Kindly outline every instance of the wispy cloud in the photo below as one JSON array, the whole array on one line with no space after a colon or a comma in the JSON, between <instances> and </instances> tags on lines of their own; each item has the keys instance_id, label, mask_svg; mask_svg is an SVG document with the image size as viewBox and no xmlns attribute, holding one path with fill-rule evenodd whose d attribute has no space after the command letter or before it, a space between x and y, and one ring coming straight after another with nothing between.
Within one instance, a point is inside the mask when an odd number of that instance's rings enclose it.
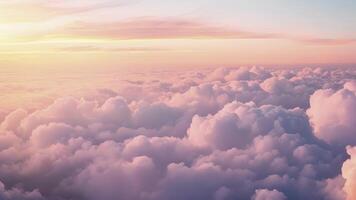
<instances>
[{"instance_id":1,"label":"wispy cloud","mask_svg":"<svg viewBox=\"0 0 356 200\"><path fill-rule=\"evenodd\" d=\"M345 45L349 44L356 43L356 39L346 39L342 38L338 39L334 38L311 38L307 39L300 39L298 40L307 44L318 45Z\"/></svg>"},{"instance_id":2,"label":"wispy cloud","mask_svg":"<svg viewBox=\"0 0 356 200\"><path fill-rule=\"evenodd\" d=\"M130 0L132 1L124 0L80 0L67 1L55 0L50 1L44 0L14 0L12 1L5 1L0 2L0 10L2 13L0 16L3 16L7 18L7 20L12 20L21 22L42 21L49 18L59 17L87 12L101 9L122 6L134 3L140 0Z\"/></svg>"},{"instance_id":3,"label":"wispy cloud","mask_svg":"<svg viewBox=\"0 0 356 200\"><path fill-rule=\"evenodd\" d=\"M355 43L356 39L352 38L333 38L315 37L295 36L291 35L267 32L256 32L244 30L234 27L229 27L210 24L194 20L174 18L167 18L142 17L108 23L98 23L79 21L67 25L54 34L58 37L86 37L101 38L125 40L134 39L179 39L183 38L198 39L281 39L294 41L312 45L343 45Z\"/></svg>"},{"instance_id":4,"label":"wispy cloud","mask_svg":"<svg viewBox=\"0 0 356 200\"><path fill-rule=\"evenodd\" d=\"M212 24L197 20L182 18L137 17L124 20L108 21L64 20L50 20L39 23L34 23L30 25L26 24L18 24L13 26L5 27L0 26L0 30L4 30L5 38L9 38L13 41L35 41L53 39L69 39L74 40L81 39L120 40L151 39L270 39L287 40L310 45L346 45L356 43L356 38L326 38L322 36L301 36L290 34L285 34L270 32L257 32L241 29L235 26L225 26L217 24ZM84 48L75 46L73 50L94 50L93 47ZM80 9L91 7L88 5ZM100 5L109 5L108 3ZM2 34L0 31L0 39ZM12 33L7 35L6 33Z\"/></svg>"},{"instance_id":5,"label":"wispy cloud","mask_svg":"<svg viewBox=\"0 0 356 200\"><path fill-rule=\"evenodd\" d=\"M192 38L196 39L203 38L271 38L279 37L275 34L269 33L260 33L241 30L234 28L230 28L216 25L212 25L197 21L185 19L165 19L150 17L140 17L123 21L119 21L107 23L103 23L77 22L67 25L63 30L56 33L59 36L76 36L97 37L101 37L115 39L159 39L182 38Z\"/></svg>"},{"instance_id":6,"label":"wispy cloud","mask_svg":"<svg viewBox=\"0 0 356 200\"><path fill-rule=\"evenodd\" d=\"M94 51L96 52L100 51L105 52L140 52L159 51L169 51L172 49L164 48L142 47L106 47L91 45L73 45L71 46L67 46L63 47L55 48L55 50L65 52L90 52Z\"/></svg>"}]
</instances>

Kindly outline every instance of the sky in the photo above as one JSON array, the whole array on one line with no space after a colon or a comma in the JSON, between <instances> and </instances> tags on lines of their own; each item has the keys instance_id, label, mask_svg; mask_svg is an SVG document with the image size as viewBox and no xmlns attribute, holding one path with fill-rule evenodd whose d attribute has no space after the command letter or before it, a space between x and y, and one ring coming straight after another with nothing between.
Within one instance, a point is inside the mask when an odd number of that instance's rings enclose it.
<instances>
[{"instance_id":1,"label":"sky","mask_svg":"<svg viewBox=\"0 0 356 200\"><path fill-rule=\"evenodd\" d=\"M55 0L49 1L39 0L0 1L0 65L2 69L49 69L53 70L83 68L93 69L168 68L184 68L252 65L342 65L356 63L356 18L354 10L356 2L347 0L334 1L328 0L301 1L281 0L260 1L256 0L197 0L193 1L187 0L176 1L172 0L85 0L63 1Z\"/></svg>"}]
</instances>

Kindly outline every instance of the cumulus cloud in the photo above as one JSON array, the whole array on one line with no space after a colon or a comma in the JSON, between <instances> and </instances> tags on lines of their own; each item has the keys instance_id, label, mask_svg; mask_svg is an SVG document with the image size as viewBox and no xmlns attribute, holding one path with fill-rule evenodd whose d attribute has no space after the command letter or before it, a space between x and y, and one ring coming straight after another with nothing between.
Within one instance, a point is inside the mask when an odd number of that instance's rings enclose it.
<instances>
[{"instance_id":1,"label":"cumulus cloud","mask_svg":"<svg viewBox=\"0 0 356 200\"><path fill-rule=\"evenodd\" d=\"M0 198L4 200L15 200L19 199L24 200L42 200L46 199L37 191L39 190L34 190L30 192L26 192L21 189L17 188L13 188L9 190L7 190L5 189L5 185L1 182L0 183Z\"/></svg>"},{"instance_id":2,"label":"cumulus cloud","mask_svg":"<svg viewBox=\"0 0 356 200\"><path fill-rule=\"evenodd\" d=\"M355 147L347 147L347 154L343 148L347 145L354 145L355 82L356 74L353 69L323 69L319 68L285 69L266 69L258 67L247 68L220 68L215 70L178 72L153 72L149 76L143 73L141 79L125 79L106 88L93 85L95 94L90 98L64 97L35 110L17 109L5 116L0 124L0 199L44 199L49 200L80 199L174 200L199 199L224 200L236 199L251 200L293 200L304 199L349 200L354 199Z\"/></svg>"},{"instance_id":3,"label":"cumulus cloud","mask_svg":"<svg viewBox=\"0 0 356 200\"><path fill-rule=\"evenodd\" d=\"M344 185L344 190L347 194L347 200L351 200L356 198L356 147L352 147L350 145L347 149L348 154L352 157L346 161L345 162L343 165L342 170L342 175L346 180L345 187Z\"/></svg>"},{"instance_id":4,"label":"cumulus cloud","mask_svg":"<svg viewBox=\"0 0 356 200\"><path fill-rule=\"evenodd\" d=\"M233 102L225 105L217 114L204 117L194 116L190 129L188 131L188 138L195 144L224 150L235 147L236 148L243 148L249 145L255 137L265 135L269 133L277 132L298 133L304 134L307 139L311 133L310 134L308 121L302 110L286 110L279 107L264 105L266 106L258 107L252 103L242 104L237 102Z\"/></svg>"},{"instance_id":5,"label":"cumulus cloud","mask_svg":"<svg viewBox=\"0 0 356 200\"><path fill-rule=\"evenodd\" d=\"M340 145L344 146L349 145L356 145L356 113L356 82L348 82L344 84L342 89L336 91L331 89L321 90L316 91L311 97L310 100L311 107L307 112L314 127L316 136L321 139L330 144L335 145Z\"/></svg>"},{"instance_id":6,"label":"cumulus cloud","mask_svg":"<svg viewBox=\"0 0 356 200\"><path fill-rule=\"evenodd\" d=\"M272 190L272 191L264 189L258 189L260 190L256 190L256 194L252 197L252 200L285 200L286 198L286 196L282 193L276 190Z\"/></svg>"}]
</instances>

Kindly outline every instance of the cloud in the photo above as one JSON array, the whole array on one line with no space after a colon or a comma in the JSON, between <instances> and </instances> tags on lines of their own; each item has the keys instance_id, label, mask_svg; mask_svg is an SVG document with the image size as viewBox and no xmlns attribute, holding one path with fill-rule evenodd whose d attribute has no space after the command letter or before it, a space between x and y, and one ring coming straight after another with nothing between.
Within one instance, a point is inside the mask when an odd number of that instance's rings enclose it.
<instances>
[{"instance_id":1,"label":"cloud","mask_svg":"<svg viewBox=\"0 0 356 200\"><path fill-rule=\"evenodd\" d=\"M349 39L339 38L330 38L332 39L324 38L311 38L309 39L300 39L300 41L306 43L306 44L317 45L344 45L356 43L356 39L353 38Z\"/></svg>"},{"instance_id":2,"label":"cloud","mask_svg":"<svg viewBox=\"0 0 356 200\"><path fill-rule=\"evenodd\" d=\"M91 17L96 14L94 11L107 8L117 7L136 2L137 1L118 1L106 0L104 1L86 1L82 2L44 1L29 2L24 4L18 3L4 3L0 6L5 10L9 10L13 9L13 12L6 12L4 18L10 18L21 23L11 23L0 27L3 31L1 37L5 42L25 44L29 41L35 42L53 40L61 41L65 43L65 38L71 41L76 40L80 41L84 38L88 40L134 40L141 39L145 40L166 39L220 39L285 40L303 44L316 46L325 45L346 45L355 44L356 38L326 38L322 35L311 36L297 35L274 32L253 31L233 25L214 24L192 18L176 17L148 16L136 16L126 19L119 19L105 20L97 19L93 20ZM125 50L127 48L94 47L91 45L73 46L56 48L60 51L91 51L95 50L106 51L106 50L119 51ZM134 47L131 51L135 51Z\"/></svg>"},{"instance_id":3,"label":"cloud","mask_svg":"<svg viewBox=\"0 0 356 200\"><path fill-rule=\"evenodd\" d=\"M121 6L132 3L137 1L115 0L100 0L102 1L94 0L72 1L63 1L55 0L51 1L39 0L15 0L13 1L0 2L0 6L2 10L4 10L5 14L19 22L25 22L42 21L45 17L46 19L51 18L60 17L92 11L107 8Z\"/></svg>"},{"instance_id":4,"label":"cloud","mask_svg":"<svg viewBox=\"0 0 356 200\"><path fill-rule=\"evenodd\" d=\"M55 50L65 52L149 52L170 51L170 49L159 48L141 47L125 47L127 48L121 47L122 48L118 47L110 48L97 46L93 45L78 45L76 46L69 46L57 48L55 48Z\"/></svg>"},{"instance_id":5,"label":"cloud","mask_svg":"<svg viewBox=\"0 0 356 200\"><path fill-rule=\"evenodd\" d=\"M344 190L347 194L347 200L351 200L356 198L356 153L356 147L352 147L351 146L347 147L347 153L352 157L344 162L342 169L342 175L346 180L345 187L344 185Z\"/></svg>"},{"instance_id":6,"label":"cloud","mask_svg":"<svg viewBox=\"0 0 356 200\"><path fill-rule=\"evenodd\" d=\"M305 137L309 137L308 134L311 134L308 121L302 110L284 110L279 107L269 106L256 107L253 103L241 104L237 102L233 102L233 103L225 105L223 109L213 116L211 115L204 117L194 116L192 122L190 129L188 131L188 137L195 145L216 148L222 150L226 150L234 147L237 148L244 148L249 145L256 136L263 135L274 132L301 133L305 134Z\"/></svg>"},{"instance_id":7,"label":"cloud","mask_svg":"<svg viewBox=\"0 0 356 200\"><path fill-rule=\"evenodd\" d=\"M1 181L0 184L0 198L4 200L12 200L16 199L29 200L42 200L46 199L37 191L39 190L34 190L30 192L26 192L21 189L17 188L13 188L9 190L7 190L6 191L5 186Z\"/></svg>"},{"instance_id":8,"label":"cloud","mask_svg":"<svg viewBox=\"0 0 356 200\"><path fill-rule=\"evenodd\" d=\"M285 200L286 198L286 196L282 193L276 190L272 190L272 191L264 189L258 189L260 190L256 190L256 194L252 197L252 200Z\"/></svg>"},{"instance_id":9,"label":"cloud","mask_svg":"<svg viewBox=\"0 0 356 200\"><path fill-rule=\"evenodd\" d=\"M99 38L122 39L148 39L191 38L243 38L245 39L271 38L275 36L272 34L256 33L229 28L210 25L202 22L192 20L175 18L170 19L166 19L151 17L139 17L126 20L127 21L105 22L99 23L80 21L75 22L64 27L62 31L56 32L56 35L69 36L82 36Z\"/></svg>"},{"instance_id":10,"label":"cloud","mask_svg":"<svg viewBox=\"0 0 356 200\"><path fill-rule=\"evenodd\" d=\"M178 200L188 199L201 200L228 200L232 199L261 200L265 199L282 200L313 199L340 200L353 199L354 177L354 151L351 146L344 150L345 145L352 144L353 124L353 99L356 87L353 80L356 74L354 69L324 68L265 69L259 67L221 68L215 70L173 71L157 71L120 76L104 86L95 81L81 85L76 76L65 80L75 79L72 86L76 89L90 87L95 94L86 99L79 94L74 97L62 97L47 105L42 105L35 110L17 109L5 116L0 125L0 199L44 199L48 200L87 199L159 200L163 199ZM106 78L114 74L100 74Z\"/></svg>"},{"instance_id":11,"label":"cloud","mask_svg":"<svg viewBox=\"0 0 356 200\"><path fill-rule=\"evenodd\" d=\"M355 130L356 126L355 122L356 100L356 92L355 88L356 83L354 81L350 82L347 82L342 89L336 91L331 89L323 90L318 90L312 95L310 99L310 103L311 107L307 112L314 127L316 136L321 139L330 144L335 145L339 145L343 146L356 144L356 134Z\"/></svg>"},{"instance_id":12,"label":"cloud","mask_svg":"<svg viewBox=\"0 0 356 200\"><path fill-rule=\"evenodd\" d=\"M125 21L103 22L95 22L77 21L69 24L58 30L55 35L72 37L75 36L125 40L134 39L178 39L182 38L201 39L217 38L220 39L277 39L290 40L296 42L305 43L311 45L345 45L354 43L356 39L332 38L325 38L319 37L312 38L274 33L262 32L257 32L240 29L237 27L230 27L211 24L190 19L178 18L139 17L135 18L132 18Z\"/></svg>"}]
</instances>

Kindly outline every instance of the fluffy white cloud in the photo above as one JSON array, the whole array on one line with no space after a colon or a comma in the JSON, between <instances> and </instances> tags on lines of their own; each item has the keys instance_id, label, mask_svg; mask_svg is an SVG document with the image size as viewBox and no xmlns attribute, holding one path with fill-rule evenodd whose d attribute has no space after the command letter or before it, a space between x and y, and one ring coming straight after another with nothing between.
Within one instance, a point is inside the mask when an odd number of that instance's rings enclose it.
<instances>
[{"instance_id":1,"label":"fluffy white cloud","mask_svg":"<svg viewBox=\"0 0 356 200\"><path fill-rule=\"evenodd\" d=\"M351 80L356 78L355 70L337 69L266 69L254 67L250 68L220 68L213 71L161 72L122 81L107 88L92 85L96 93L82 98L71 97L59 98L51 104L32 110L17 109L3 117L0 127L0 199L44 199L48 200L81 199L176 200L231 200L236 199L251 200L288 200L309 199L342 200L355 198L354 190L355 153L353 148L348 148L349 160L343 149L344 145L355 144L355 102L356 84Z\"/></svg>"},{"instance_id":2,"label":"fluffy white cloud","mask_svg":"<svg viewBox=\"0 0 356 200\"><path fill-rule=\"evenodd\" d=\"M344 88L336 91L331 89L323 90L319 90L314 93L310 99L310 109L307 110L307 113L314 128L315 134L317 137L332 145L339 145L343 146L350 145L356 145L356 97L355 82L348 82L344 84Z\"/></svg>"},{"instance_id":3,"label":"fluffy white cloud","mask_svg":"<svg viewBox=\"0 0 356 200\"><path fill-rule=\"evenodd\" d=\"M253 195L252 200L286 200L286 196L282 193L276 190L272 190L260 189L258 190L256 190L256 192L254 196Z\"/></svg>"},{"instance_id":4,"label":"fluffy white cloud","mask_svg":"<svg viewBox=\"0 0 356 200\"><path fill-rule=\"evenodd\" d=\"M190 129L188 131L188 138L193 144L225 150L235 147L236 148L243 148L249 145L255 137L274 132L301 133L308 137L311 133L309 129L309 125L308 120L303 111L299 109L290 110L286 110L280 107L266 105L259 108L253 103L244 104L236 102L234 102L225 105L224 108L214 115L209 115L205 117L194 116Z\"/></svg>"},{"instance_id":5,"label":"fluffy white cloud","mask_svg":"<svg viewBox=\"0 0 356 200\"><path fill-rule=\"evenodd\" d=\"M345 187L344 185L344 190L347 194L347 200L352 200L356 198L356 147L350 147L350 145L347 149L348 154L352 157L344 162L342 169L342 175L346 180Z\"/></svg>"}]
</instances>

